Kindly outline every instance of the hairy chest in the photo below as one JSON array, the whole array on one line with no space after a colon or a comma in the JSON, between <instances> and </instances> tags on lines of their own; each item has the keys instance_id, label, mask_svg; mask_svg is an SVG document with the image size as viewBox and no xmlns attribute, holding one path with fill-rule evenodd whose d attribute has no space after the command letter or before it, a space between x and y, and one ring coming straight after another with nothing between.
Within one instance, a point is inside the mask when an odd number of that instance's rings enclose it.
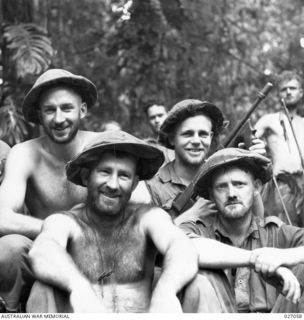
<instances>
[{"instance_id":1,"label":"hairy chest","mask_svg":"<svg viewBox=\"0 0 304 320\"><path fill-rule=\"evenodd\" d=\"M123 284L131 282L140 281L146 277L147 273L151 273L155 253L155 249L147 238L140 233L136 226L129 228L125 228L112 234L102 235L95 230L89 229L84 230L83 236L69 246L69 251L78 267L89 280L93 283L108 283L112 281Z\"/></svg>"}]
</instances>

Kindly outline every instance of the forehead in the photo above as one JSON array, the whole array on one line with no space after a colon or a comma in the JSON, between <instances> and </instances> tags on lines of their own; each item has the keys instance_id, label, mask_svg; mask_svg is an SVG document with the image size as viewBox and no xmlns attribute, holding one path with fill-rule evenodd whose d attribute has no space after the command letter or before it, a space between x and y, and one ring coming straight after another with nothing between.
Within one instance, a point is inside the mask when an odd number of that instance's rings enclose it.
<instances>
[{"instance_id":1,"label":"forehead","mask_svg":"<svg viewBox=\"0 0 304 320\"><path fill-rule=\"evenodd\" d=\"M166 114L167 113L165 107L161 105L152 105L152 106L148 108L147 112L148 116L151 116L158 113Z\"/></svg>"},{"instance_id":2,"label":"forehead","mask_svg":"<svg viewBox=\"0 0 304 320\"><path fill-rule=\"evenodd\" d=\"M285 80L281 82L279 86L280 88L281 89L287 87L293 87L300 88L300 84L298 80L296 79L288 79L290 80Z\"/></svg>"},{"instance_id":3,"label":"forehead","mask_svg":"<svg viewBox=\"0 0 304 320\"><path fill-rule=\"evenodd\" d=\"M212 127L212 122L210 118L204 115L199 115L191 117L190 117L182 121L177 128L177 131L181 131L190 130L188 129L194 130L211 131Z\"/></svg>"},{"instance_id":4,"label":"forehead","mask_svg":"<svg viewBox=\"0 0 304 320\"><path fill-rule=\"evenodd\" d=\"M69 87L65 86L55 86L57 87L52 87L44 90L40 95L39 100L39 105L42 105L47 103L51 103L53 101L61 100L69 102L78 102L82 100L80 94L79 94L73 89Z\"/></svg>"},{"instance_id":5,"label":"forehead","mask_svg":"<svg viewBox=\"0 0 304 320\"><path fill-rule=\"evenodd\" d=\"M254 181L254 177L252 173L249 170L241 168L234 166L226 166L228 167L223 167L216 170L212 176L212 183L215 184L231 181L239 180L246 181Z\"/></svg>"},{"instance_id":6,"label":"forehead","mask_svg":"<svg viewBox=\"0 0 304 320\"><path fill-rule=\"evenodd\" d=\"M126 153L111 151L104 151L100 156L100 157L96 163L95 166L96 167L102 166L115 167L119 166L120 167L131 170L135 170L137 165L137 161L135 157L136 156Z\"/></svg>"}]
</instances>

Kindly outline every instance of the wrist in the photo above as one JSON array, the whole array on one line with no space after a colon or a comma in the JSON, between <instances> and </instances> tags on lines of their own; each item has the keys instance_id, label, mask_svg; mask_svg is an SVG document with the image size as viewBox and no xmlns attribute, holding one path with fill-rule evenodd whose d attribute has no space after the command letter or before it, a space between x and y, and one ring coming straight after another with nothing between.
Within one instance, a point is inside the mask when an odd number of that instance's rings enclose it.
<instances>
[{"instance_id":1,"label":"wrist","mask_svg":"<svg viewBox=\"0 0 304 320\"><path fill-rule=\"evenodd\" d=\"M67 288L70 293L74 291L81 290L81 291L85 289L86 288L91 287L91 285L89 281L85 278L81 276L77 277L76 277L69 283L68 288Z\"/></svg>"}]
</instances>

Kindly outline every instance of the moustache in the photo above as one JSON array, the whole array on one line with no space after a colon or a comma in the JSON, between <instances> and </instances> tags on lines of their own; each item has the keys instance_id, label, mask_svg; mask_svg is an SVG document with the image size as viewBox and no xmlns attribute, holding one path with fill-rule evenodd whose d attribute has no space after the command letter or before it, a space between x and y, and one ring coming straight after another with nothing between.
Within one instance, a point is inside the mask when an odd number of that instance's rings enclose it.
<instances>
[{"instance_id":1,"label":"moustache","mask_svg":"<svg viewBox=\"0 0 304 320\"><path fill-rule=\"evenodd\" d=\"M242 202L240 201L234 200L230 200L232 201L227 201L225 204L225 206L237 204L242 204Z\"/></svg>"},{"instance_id":2,"label":"moustache","mask_svg":"<svg viewBox=\"0 0 304 320\"><path fill-rule=\"evenodd\" d=\"M108 189L103 188L99 188L98 191L100 193L101 193L106 196L112 198L116 197L120 197L121 195L121 193L117 191L112 191Z\"/></svg>"}]
</instances>

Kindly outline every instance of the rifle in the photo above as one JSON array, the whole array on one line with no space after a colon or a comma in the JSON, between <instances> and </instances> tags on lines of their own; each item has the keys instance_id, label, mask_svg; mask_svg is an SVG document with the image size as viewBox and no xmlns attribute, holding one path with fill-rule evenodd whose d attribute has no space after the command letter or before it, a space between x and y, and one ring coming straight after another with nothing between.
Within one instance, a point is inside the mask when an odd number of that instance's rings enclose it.
<instances>
[{"instance_id":1,"label":"rifle","mask_svg":"<svg viewBox=\"0 0 304 320\"><path fill-rule=\"evenodd\" d=\"M258 96L255 100L250 108L246 114L240 122L234 129L231 133L225 140L223 144L223 148L231 146L233 142L241 131L245 126L246 124L249 125L248 121L251 115L256 109L262 100L266 97L273 87L272 83L268 82L262 90L258 92ZM172 210L178 215L182 213L187 209L188 209L190 200L194 198L195 194L194 191L194 187L198 180L201 174L201 166L190 184L186 188L185 190L177 195L173 201L172 206Z\"/></svg>"}]
</instances>

